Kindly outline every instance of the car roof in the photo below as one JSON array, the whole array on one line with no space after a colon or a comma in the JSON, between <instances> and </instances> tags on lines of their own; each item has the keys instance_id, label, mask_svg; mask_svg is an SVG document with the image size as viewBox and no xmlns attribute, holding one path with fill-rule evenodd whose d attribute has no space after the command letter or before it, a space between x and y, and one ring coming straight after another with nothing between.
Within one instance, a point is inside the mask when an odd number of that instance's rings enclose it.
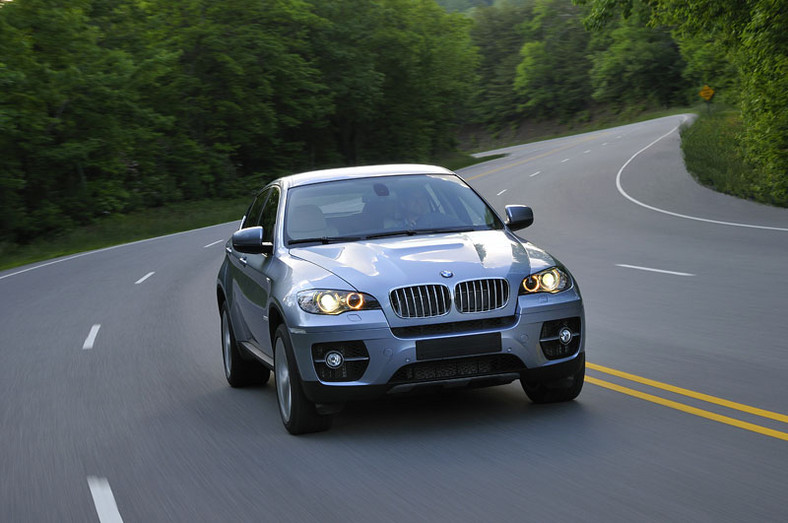
<instances>
[{"instance_id":1,"label":"car roof","mask_svg":"<svg viewBox=\"0 0 788 523\"><path fill-rule=\"evenodd\" d=\"M385 165L376 165L318 170L291 175L279 179L274 182L289 187L304 185L323 182L356 178L400 175L415 174L456 174L449 170L440 166L420 164L389 164Z\"/></svg>"}]
</instances>

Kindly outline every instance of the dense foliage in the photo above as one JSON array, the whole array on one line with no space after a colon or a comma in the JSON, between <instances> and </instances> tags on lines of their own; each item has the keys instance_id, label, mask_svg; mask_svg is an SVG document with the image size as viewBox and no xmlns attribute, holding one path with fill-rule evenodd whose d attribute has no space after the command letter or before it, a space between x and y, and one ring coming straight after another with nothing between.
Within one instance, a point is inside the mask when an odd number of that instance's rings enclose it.
<instances>
[{"instance_id":1,"label":"dense foliage","mask_svg":"<svg viewBox=\"0 0 788 523\"><path fill-rule=\"evenodd\" d=\"M318 0L14 0L0 5L0 240L22 241L35 235L90 221L98 216L187 199L230 196L278 173L329 165L394 161L423 161L452 146L452 128L473 92L477 54L469 35L469 18L447 12L431 0Z\"/></svg>"},{"instance_id":2,"label":"dense foliage","mask_svg":"<svg viewBox=\"0 0 788 523\"><path fill-rule=\"evenodd\" d=\"M685 72L691 67L700 67L692 58L688 59L682 54L680 44L666 27L648 25L649 13L646 4L634 3L633 16L612 21L600 30L588 31L585 22L589 15L589 8L571 0L501 0L490 6L480 0L468 15L474 20L471 35L480 52L480 86L474 108L476 121L494 128L525 118L550 119L573 122L589 119L596 112L634 108L641 109L685 104L697 100L697 92L702 85L696 77L686 77Z\"/></svg>"},{"instance_id":3,"label":"dense foliage","mask_svg":"<svg viewBox=\"0 0 788 523\"><path fill-rule=\"evenodd\" d=\"M778 201L786 198L788 108L786 13L782 1L716 2L705 0L441 0L323 0L0 0L0 241L21 241L110 214L185 200L233 196L279 173L326 166L394 161L426 161L454 147L454 129L462 123L497 129L531 119L557 119L568 122L591 118L595 112L681 104L698 99L697 92L704 83L714 86L717 99L743 107L744 157L759 171L751 192Z\"/></svg>"},{"instance_id":4,"label":"dense foliage","mask_svg":"<svg viewBox=\"0 0 788 523\"><path fill-rule=\"evenodd\" d=\"M742 144L737 140L742 131L740 111L727 110L710 112L703 111L692 125L681 129L682 149L687 169L703 184L717 191L745 198L757 198L756 172L745 162ZM768 203L780 203L775 201L763 200Z\"/></svg>"},{"instance_id":5,"label":"dense foliage","mask_svg":"<svg viewBox=\"0 0 788 523\"><path fill-rule=\"evenodd\" d=\"M726 95L740 104L742 114L741 144L745 162L751 166L754 175L744 192L761 201L788 205L788 32L788 4L783 0L753 0L745 2L727 2L716 0L641 0L584 0L590 7L588 26L599 29L612 21L617 23L642 7L648 12L650 25L667 24L673 28L676 40L683 43L683 55L692 60L688 72L697 77L705 77L705 82L735 91Z\"/></svg>"}]
</instances>

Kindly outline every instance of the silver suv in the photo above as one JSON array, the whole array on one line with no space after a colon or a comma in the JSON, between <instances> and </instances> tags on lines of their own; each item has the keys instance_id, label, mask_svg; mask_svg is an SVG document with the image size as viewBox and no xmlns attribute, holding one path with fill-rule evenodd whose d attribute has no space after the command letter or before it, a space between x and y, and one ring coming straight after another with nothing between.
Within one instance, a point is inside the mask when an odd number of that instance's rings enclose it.
<instances>
[{"instance_id":1,"label":"silver suv","mask_svg":"<svg viewBox=\"0 0 788 523\"><path fill-rule=\"evenodd\" d=\"M217 290L224 368L230 386L266 383L273 369L282 422L292 435L328 429L344 401L439 388L507 384L518 378L530 400L541 403L572 400L580 393L584 379L584 310L578 286L568 270L548 253L513 234L534 222L529 206L507 205L505 222L463 179L445 168L423 165L386 165L317 171L276 179L259 192L226 247L226 256L218 274Z\"/></svg>"}]
</instances>

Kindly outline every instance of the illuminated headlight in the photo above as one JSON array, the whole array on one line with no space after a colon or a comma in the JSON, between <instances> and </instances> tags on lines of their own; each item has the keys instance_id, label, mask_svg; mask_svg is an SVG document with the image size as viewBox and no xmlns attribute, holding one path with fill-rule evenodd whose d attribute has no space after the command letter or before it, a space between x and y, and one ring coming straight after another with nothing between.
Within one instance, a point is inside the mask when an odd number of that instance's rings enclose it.
<instances>
[{"instance_id":1,"label":"illuminated headlight","mask_svg":"<svg viewBox=\"0 0 788 523\"><path fill-rule=\"evenodd\" d=\"M565 271L557 267L554 267L529 276L523 280L521 288L520 294L530 294L543 292L556 293L566 290L571 286L571 279Z\"/></svg>"},{"instance_id":2,"label":"illuminated headlight","mask_svg":"<svg viewBox=\"0 0 788 523\"><path fill-rule=\"evenodd\" d=\"M379 309L380 306L376 299L367 294L349 291L327 290L310 290L298 292L298 304L305 311L310 313L334 315L349 311L354 311L374 309Z\"/></svg>"}]
</instances>

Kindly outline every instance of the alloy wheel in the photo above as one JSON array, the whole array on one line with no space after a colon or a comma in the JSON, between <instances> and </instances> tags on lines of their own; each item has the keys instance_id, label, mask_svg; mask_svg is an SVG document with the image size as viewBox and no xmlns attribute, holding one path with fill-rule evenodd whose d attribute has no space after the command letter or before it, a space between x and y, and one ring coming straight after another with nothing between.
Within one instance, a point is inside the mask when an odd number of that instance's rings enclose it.
<instances>
[{"instance_id":1,"label":"alloy wheel","mask_svg":"<svg viewBox=\"0 0 788 523\"><path fill-rule=\"evenodd\" d=\"M290 376L284 344L281 338L277 338L275 349L275 375L278 401L282 417L285 423L289 422L292 412L292 394Z\"/></svg>"},{"instance_id":2,"label":"alloy wheel","mask_svg":"<svg viewBox=\"0 0 788 523\"><path fill-rule=\"evenodd\" d=\"M222 347L225 373L227 378L230 378L232 367L232 339L226 309L222 314Z\"/></svg>"}]
</instances>

